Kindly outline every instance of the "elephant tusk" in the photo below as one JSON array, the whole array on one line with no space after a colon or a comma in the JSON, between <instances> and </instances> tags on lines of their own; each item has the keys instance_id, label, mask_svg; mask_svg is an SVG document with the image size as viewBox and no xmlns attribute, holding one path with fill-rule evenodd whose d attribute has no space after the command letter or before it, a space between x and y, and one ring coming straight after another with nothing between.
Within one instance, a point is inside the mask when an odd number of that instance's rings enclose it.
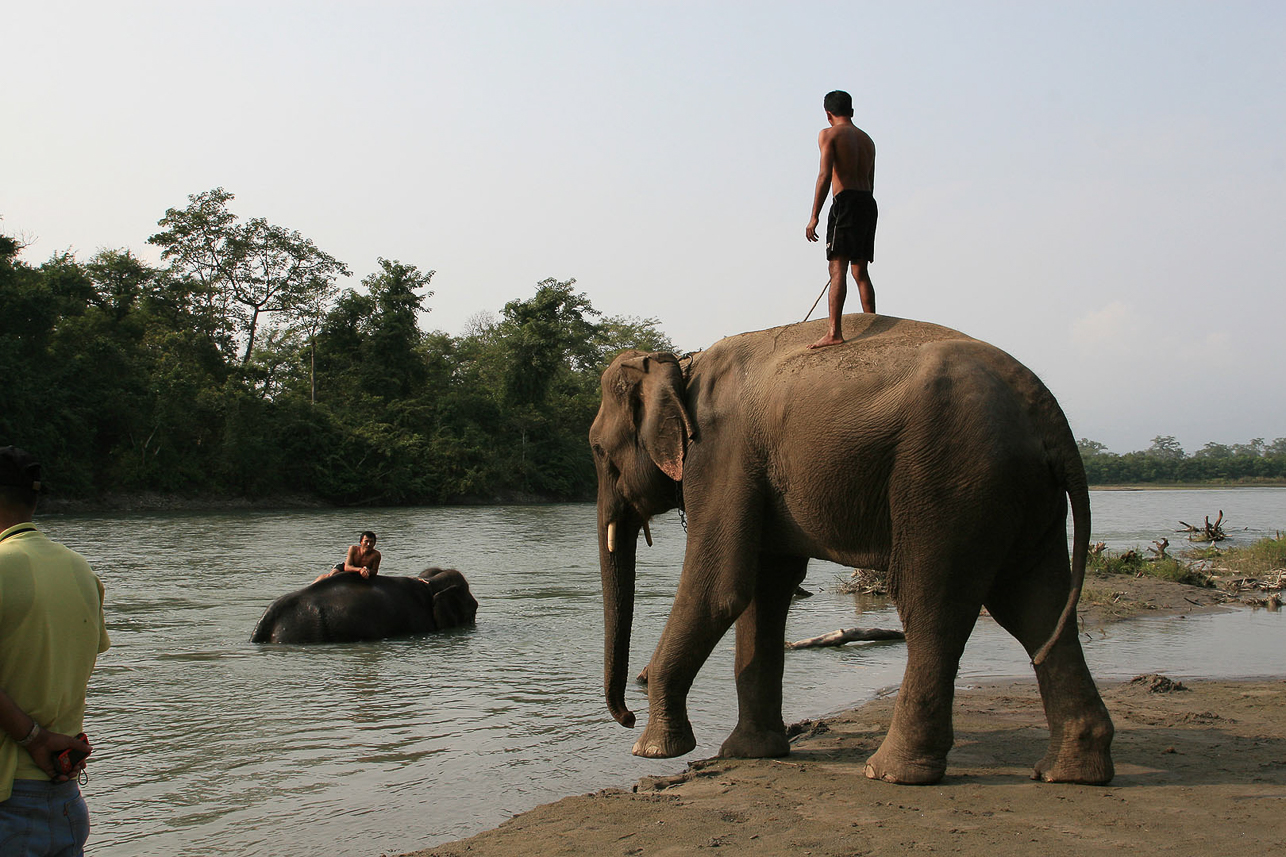
<instances>
[{"instance_id":1,"label":"elephant tusk","mask_svg":"<svg viewBox=\"0 0 1286 857\"><path fill-rule=\"evenodd\" d=\"M613 521L608 524L607 533L607 548L610 553L614 553L616 544L616 523Z\"/></svg>"},{"instance_id":2,"label":"elephant tusk","mask_svg":"<svg viewBox=\"0 0 1286 857\"><path fill-rule=\"evenodd\" d=\"M646 521L643 524L643 530L645 537L646 542L649 548L653 546L653 542L649 527Z\"/></svg>"}]
</instances>

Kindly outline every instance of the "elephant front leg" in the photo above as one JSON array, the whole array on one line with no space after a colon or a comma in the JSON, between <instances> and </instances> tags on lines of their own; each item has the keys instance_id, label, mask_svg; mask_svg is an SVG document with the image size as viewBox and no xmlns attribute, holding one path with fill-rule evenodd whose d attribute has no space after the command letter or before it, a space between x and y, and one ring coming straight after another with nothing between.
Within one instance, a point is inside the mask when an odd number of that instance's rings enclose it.
<instances>
[{"instance_id":1,"label":"elephant front leg","mask_svg":"<svg viewBox=\"0 0 1286 857\"><path fill-rule=\"evenodd\" d=\"M642 735L634 745L633 755L655 758L667 758L682 755L695 749L696 741L687 715L686 700L696 674L730 626L751 602L754 591L757 563L753 554L746 556L723 545L713 545L696 532L689 536L683 572L670 616L648 668L649 717Z\"/></svg>"},{"instance_id":2,"label":"elephant front leg","mask_svg":"<svg viewBox=\"0 0 1286 857\"><path fill-rule=\"evenodd\" d=\"M678 633L671 630L675 622L677 608L672 613L657 649L645 670L649 701L649 715L642 734L632 747L633 755L649 758L669 758L683 755L695 749L696 741L687 713L686 699L696 672L721 635L715 636L706 648L703 640L691 641L690 645L700 645L704 651L694 667L683 661L677 661L663 653L677 645L669 641ZM694 657L701 653L701 649L689 648L687 654Z\"/></svg>"},{"instance_id":3,"label":"elephant front leg","mask_svg":"<svg viewBox=\"0 0 1286 857\"><path fill-rule=\"evenodd\" d=\"M759 577L754 599L737 620L736 666L739 718L735 729L720 749L720 757L763 758L786 756L790 749L782 716L782 692L785 625L793 593L806 574L808 557L761 556Z\"/></svg>"}]
</instances>

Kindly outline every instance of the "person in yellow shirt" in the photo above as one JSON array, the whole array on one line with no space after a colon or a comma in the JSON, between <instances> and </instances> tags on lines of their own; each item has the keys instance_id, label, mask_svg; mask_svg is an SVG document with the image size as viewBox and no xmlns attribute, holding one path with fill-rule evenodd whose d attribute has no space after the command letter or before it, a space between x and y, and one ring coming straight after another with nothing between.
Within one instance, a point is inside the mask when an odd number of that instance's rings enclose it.
<instances>
[{"instance_id":1,"label":"person in yellow shirt","mask_svg":"<svg viewBox=\"0 0 1286 857\"><path fill-rule=\"evenodd\" d=\"M41 467L34 457L25 451L9 445L0 449L0 853L7 857L43 857L47 855L82 855L89 831L88 810L74 777L84 766L83 756L69 771L59 771L54 760L65 749L88 755L90 743L75 736L82 732L88 681L98 655L110 646L103 615L103 586L83 556L49 539L32 522L41 483Z\"/></svg>"}]
</instances>

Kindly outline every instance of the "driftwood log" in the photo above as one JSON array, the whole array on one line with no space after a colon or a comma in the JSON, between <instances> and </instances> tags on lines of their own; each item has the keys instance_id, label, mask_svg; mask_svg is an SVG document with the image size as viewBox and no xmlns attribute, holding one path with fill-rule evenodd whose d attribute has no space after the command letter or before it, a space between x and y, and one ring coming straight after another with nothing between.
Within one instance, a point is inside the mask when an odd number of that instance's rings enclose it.
<instances>
[{"instance_id":1,"label":"driftwood log","mask_svg":"<svg viewBox=\"0 0 1286 857\"><path fill-rule=\"evenodd\" d=\"M1203 527L1194 526L1180 520L1179 523L1186 529L1175 532L1187 532L1189 541L1198 542L1217 542L1226 539L1226 535L1222 527L1223 511L1219 510L1217 520L1212 525L1207 515Z\"/></svg>"},{"instance_id":2,"label":"driftwood log","mask_svg":"<svg viewBox=\"0 0 1286 857\"><path fill-rule=\"evenodd\" d=\"M867 641L905 640L905 634L902 630L871 628L872 629L853 628L849 629L841 629L814 637L792 643L787 643L787 649L798 649L814 647L840 646L850 642Z\"/></svg>"}]
</instances>

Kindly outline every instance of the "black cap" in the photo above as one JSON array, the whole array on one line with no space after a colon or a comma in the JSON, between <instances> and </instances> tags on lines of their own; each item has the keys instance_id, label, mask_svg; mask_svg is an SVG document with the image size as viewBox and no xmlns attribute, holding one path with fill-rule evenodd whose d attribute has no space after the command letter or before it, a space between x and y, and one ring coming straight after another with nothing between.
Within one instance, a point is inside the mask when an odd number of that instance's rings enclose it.
<instances>
[{"instance_id":1,"label":"black cap","mask_svg":"<svg viewBox=\"0 0 1286 857\"><path fill-rule=\"evenodd\" d=\"M0 447L0 485L17 487L40 493L41 489L41 466L34 456L22 449L12 446Z\"/></svg>"}]
</instances>

